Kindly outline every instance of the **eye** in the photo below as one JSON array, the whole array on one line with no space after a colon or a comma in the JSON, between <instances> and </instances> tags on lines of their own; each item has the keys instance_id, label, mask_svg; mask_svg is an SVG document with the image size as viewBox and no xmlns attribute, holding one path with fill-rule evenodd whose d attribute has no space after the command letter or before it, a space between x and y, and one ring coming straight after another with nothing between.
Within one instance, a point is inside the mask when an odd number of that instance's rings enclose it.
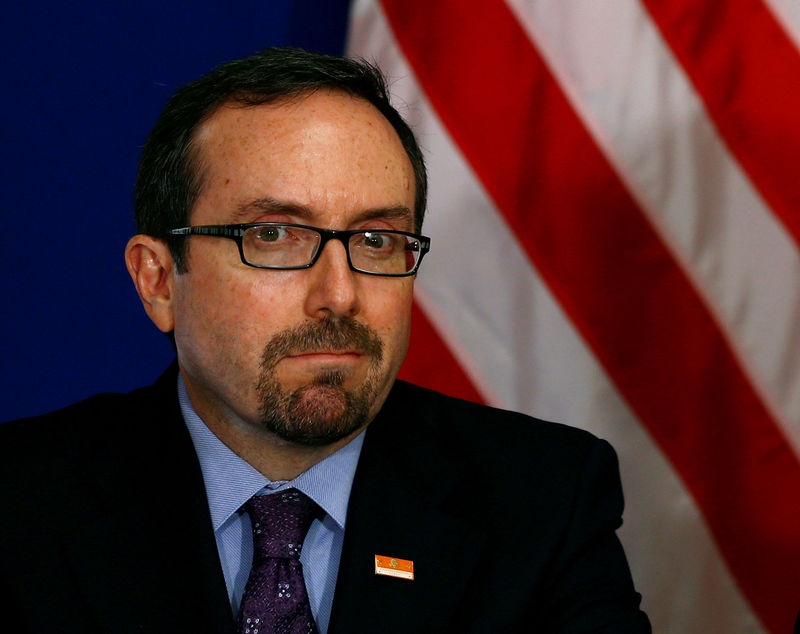
<instances>
[{"instance_id":1,"label":"eye","mask_svg":"<svg viewBox=\"0 0 800 634\"><path fill-rule=\"evenodd\" d=\"M392 243L391 236L384 234L371 232L363 233L363 246L372 249L376 249L378 250L392 248Z\"/></svg>"},{"instance_id":2,"label":"eye","mask_svg":"<svg viewBox=\"0 0 800 634\"><path fill-rule=\"evenodd\" d=\"M274 242L288 238L289 233L286 227L280 226L265 226L257 228L255 236L256 239L263 242Z\"/></svg>"}]
</instances>

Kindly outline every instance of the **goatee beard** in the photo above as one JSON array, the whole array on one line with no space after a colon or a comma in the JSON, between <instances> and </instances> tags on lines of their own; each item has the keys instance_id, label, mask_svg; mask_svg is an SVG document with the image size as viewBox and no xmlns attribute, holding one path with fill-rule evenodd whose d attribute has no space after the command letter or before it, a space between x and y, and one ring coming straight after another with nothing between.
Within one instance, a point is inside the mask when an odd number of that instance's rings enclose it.
<instances>
[{"instance_id":1,"label":"goatee beard","mask_svg":"<svg viewBox=\"0 0 800 634\"><path fill-rule=\"evenodd\" d=\"M382 341L372 329L350 318L340 318L305 323L298 327L278 333L266 345L261 361L261 372L257 388L260 402L262 423L267 429L286 441L305 446L324 446L348 436L366 424L372 406L378 395L380 380L379 372L383 354ZM369 367L365 381L353 391L344 388L346 373L338 369L325 369L318 372L310 383L291 391L284 390L278 382L276 368L279 361L289 355L320 350L342 350L355 351L368 357Z\"/></svg>"}]
</instances>

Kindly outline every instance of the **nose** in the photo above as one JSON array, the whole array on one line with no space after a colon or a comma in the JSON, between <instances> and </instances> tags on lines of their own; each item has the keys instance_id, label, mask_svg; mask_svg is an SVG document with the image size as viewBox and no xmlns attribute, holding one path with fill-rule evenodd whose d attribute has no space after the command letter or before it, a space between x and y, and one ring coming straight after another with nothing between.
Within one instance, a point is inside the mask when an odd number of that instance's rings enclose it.
<instances>
[{"instance_id":1,"label":"nose","mask_svg":"<svg viewBox=\"0 0 800 634\"><path fill-rule=\"evenodd\" d=\"M339 240L331 240L324 247L317 261L307 272L310 278L305 310L310 317L352 317L360 311L357 273L349 268L345 246Z\"/></svg>"}]
</instances>

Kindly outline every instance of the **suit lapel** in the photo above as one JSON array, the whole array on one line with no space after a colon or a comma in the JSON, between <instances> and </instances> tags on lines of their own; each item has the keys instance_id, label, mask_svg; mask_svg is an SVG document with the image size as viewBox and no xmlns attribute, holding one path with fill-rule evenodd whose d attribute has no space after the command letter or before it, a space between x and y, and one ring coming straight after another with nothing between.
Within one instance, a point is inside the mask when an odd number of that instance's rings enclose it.
<instances>
[{"instance_id":1,"label":"suit lapel","mask_svg":"<svg viewBox=\"0 0 800 634\"><path fill-rule=\"evenodd\" d=\"M416 425L419 419L403 401L402 387L395 389L380 414L368 428L351 495L343 548L329 634L383 631L386 627L393 632L445 631L474 568L485 536L455 511L454 501L465 493L466 482L458 460L443 455L429 426ZM375 574L374 555L413 560L415 572L414 581ZM408 420L402 420L397 412L407 412Z\"/></svg>"},{"instance_id":2,"label":"suit lapel","mask_svg":"<svg viewBox=\"0 0 800 634\"><path fill-rule=\"evenodd\" d=\"M174 373L169 373L150 391L131 399L131 410L117 412L114 420L105 421L109 428L128 430L124 433L111 433L95 444L95 450L70 483L68 477L63 484L71 509L80 509L72 530L63 534L64 550L71 559L76 579L101 628L110 631L164 631L233 632L233 623L211 525L200 468L177 405Z\"/></svg>"}]
</instances>

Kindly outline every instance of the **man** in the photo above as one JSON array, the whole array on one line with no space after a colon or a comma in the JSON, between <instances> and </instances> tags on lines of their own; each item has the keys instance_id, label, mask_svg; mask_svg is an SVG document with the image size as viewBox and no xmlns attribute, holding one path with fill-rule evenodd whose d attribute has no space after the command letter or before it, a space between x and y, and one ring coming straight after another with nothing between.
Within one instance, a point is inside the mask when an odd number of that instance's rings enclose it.
<instances>
[{"instance_id":1,"label":"man","mask_svg":"<svg viewBox=\"0 0 800 634\"><path fill-rule=\"evenodd\" d=\"M178 362L153 386L125 395L102 395L45 417L3 425L0 442L7 486L1 503L6 515L0 540L4 608L13 631L206 632L649 632L615 530L621 522L622 500L615 456L608 445L584 432L456 400L394 380L408 347L413 281L430 241L420 234L427 190L423 160L413 134L388 102L380 73L364 64L287 49L272 49L228 64L180 90L167 105L144 147L136 191L137 234L128 243L125 260L146 312L158 328L174 338Z\"/></svg>"}]
</instances>

